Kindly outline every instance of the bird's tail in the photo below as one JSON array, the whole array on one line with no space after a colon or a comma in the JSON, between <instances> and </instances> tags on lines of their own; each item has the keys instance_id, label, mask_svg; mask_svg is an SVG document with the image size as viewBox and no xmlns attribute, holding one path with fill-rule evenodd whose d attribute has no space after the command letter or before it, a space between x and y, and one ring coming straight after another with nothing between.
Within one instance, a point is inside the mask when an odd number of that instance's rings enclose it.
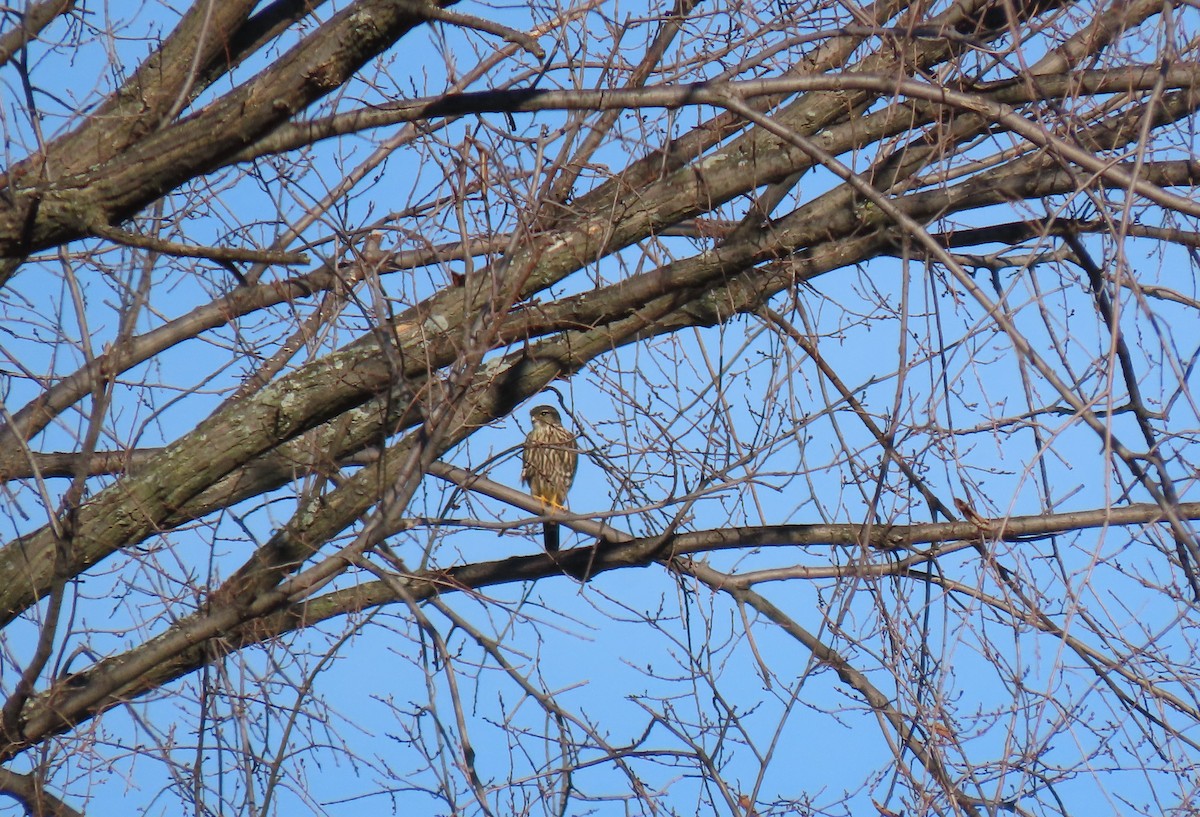
<instances>
[{"instance_id":1,"label":"bird's tail","mask_svg":"<svg viewBox=\"0 0 1200 817\"><path fill-rule=\"evenodd\" d=\"M558 523L552 522L545 522L543 525L543 538L545 550L549 553L553 553L559 551L560 541L560 527Z\"/></svg>"}]
</instances>

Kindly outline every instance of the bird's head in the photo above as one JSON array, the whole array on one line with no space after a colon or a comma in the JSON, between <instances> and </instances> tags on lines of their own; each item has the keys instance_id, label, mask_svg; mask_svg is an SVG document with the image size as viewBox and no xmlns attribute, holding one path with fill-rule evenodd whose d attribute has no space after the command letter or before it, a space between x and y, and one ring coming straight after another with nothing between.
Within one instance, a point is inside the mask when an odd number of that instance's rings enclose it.
<instances>
[{"instance_id":1,"label":"bird's head","mask_svg":"<svg viewBox=\"0 0 1200 817\"><path fill-rule=\"evenodd\" d=\"M561 425L561 417L558 411L554 407L546 405L539 405L530 410L530 415L535 425L547 424L548 425Z\"/></svg>"}]
</instances>

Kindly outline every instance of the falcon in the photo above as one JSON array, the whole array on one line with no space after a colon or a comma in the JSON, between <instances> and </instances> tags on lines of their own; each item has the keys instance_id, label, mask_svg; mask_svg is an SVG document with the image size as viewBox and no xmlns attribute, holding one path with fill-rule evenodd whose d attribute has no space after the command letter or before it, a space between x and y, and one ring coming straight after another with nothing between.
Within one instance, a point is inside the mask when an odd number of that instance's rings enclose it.
<instances>
[{"instance_id":1,"label":"falcon","mask_svg":"<svg viewBox=\"0 0 1200 817\"><path fill-rule=\"evenodd\" d=\"M573 482L578 462L578 451L575 435L563 426L559 412L551 406L541 405L530 410L533 426L524 443L521 481L529 486L531 495L558 510L564 510L568 491ZM559 549L559 523L547 521L543 523L543 538L545 550L552 553Z\"/></svg>"}]
</instances>

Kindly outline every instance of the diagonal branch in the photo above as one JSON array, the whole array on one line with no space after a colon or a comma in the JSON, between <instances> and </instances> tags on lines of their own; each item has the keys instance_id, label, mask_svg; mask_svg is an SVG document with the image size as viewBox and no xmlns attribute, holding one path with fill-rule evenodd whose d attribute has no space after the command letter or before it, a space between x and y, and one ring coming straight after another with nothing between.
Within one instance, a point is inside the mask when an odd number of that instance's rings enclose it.
<instances>
[{"instance_id":1,"label":"diagonal branch","mask_svg":"<svg viewBox=\"0 0 1200 817\"><path fill-rule=\"evenodd\" d=\"M0 65L8 64L15 53L32 41L48 26L60 16L72 11L78 0L44 0L28 5L23 13L5 10L4 14L17 14L20 19L19 24L9 27L8 31L0 35Z\"/></svg>"}]
</instances>

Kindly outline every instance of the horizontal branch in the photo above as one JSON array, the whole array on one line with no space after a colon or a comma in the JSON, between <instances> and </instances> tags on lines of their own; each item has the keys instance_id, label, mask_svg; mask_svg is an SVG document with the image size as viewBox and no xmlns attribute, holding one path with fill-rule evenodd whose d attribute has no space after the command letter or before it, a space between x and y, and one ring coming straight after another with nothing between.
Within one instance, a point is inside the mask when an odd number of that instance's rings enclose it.
<instances>
[{"instance_id":1,"label":"horizontal branch","mask_svg":"<svg viewBox=\"0 0 1200 817\"><path fill-rule=\"evenodd\" d=\"M302 253L241 248L203 247L178 243L117 228L98 224L91 227L91 232L97 236L121 245L133 247L178 257L202 258L217 261L243 261L267 264L296 265L309 263L308 257Z\"/></svg>"},{"instance_id":2,"label":"horizontal branch","mask_svg":"<svg viewBox=\"0 0 1200 817\"><path fill-rule=\"evenodd\" d=\"M435 118L494 113L531 113L541 111L590 111L659 108L671 109L699 105L722 107L723 100L784 96L807 92L866 90L882 95L900 95L969 108L966 98L990 105L1012 105L1071 96L1149 91L1161 80L1167 89L1192 89L1200 85L1200 63L1182 63L1162 72L1158 66L1136 65L1114 70L1092 70L1054 76L1023 77L979 84L961 83L956 90L893 75L850 72L792 76L739 81L652 85L639 88L578 90L511 89L447 94L399 102L281 127L234 158L238 162L299 148L324 139L392 125Z\"/></svg>"},{"instance_id":3,"label":"horizontal branch","mask_svg":"<svg viewBox=\"0 0 1200 817\"><path fill-rule=\"evenodd\" d=\"M1111 222L1065 218L1042 220L1038 219L1017 221L975 228L959 229L944 233L932 233L933 237L946 247L957 248L969 247L987 243L1014 245L1025 241L1052 236L1062 236L1080 232L1085 233L1103 233L1112 229ZM1122 224L1122 231L1129 236L1143 237L1200 249L1200 232L1136 223Z\"/></svg>"},{"instance_id":4,"label":"horizontal branch","mask_svg":"<svg viewBox=\"0 0 1200 817\"><path fill-rule=\"evenodd\" d=\"M1162 509L1153 503L991 520L981 529L979 522L922 523L890 526L853 523L725 528L659 537L632 538L607 525L566 516L560 522L578 531L604 536L597 544L554 554L538 554L417 572L388 581L373 581L299 602L280 590L262 592L249 605L213 605L209 611L177 622L168 632L124 654L107 658L92 667L60 680L33 701L25 721L30 741L61 732L97 713L192 672L212 658L207 640L217 638L240 648L338 617L397 602L405 604L443 594L543 579L563 574L586 580L597 574L623 568L644 567L689 555L720 550L768 547L863 547L886 552L934 544L924 555L933 561L941 552L937 546L956 542L1017 541L1103 527L1158 524L1164 521ZM451 466L438 465L432 471L479 492L504 496L509 489ZM1184 503L1175 510L1180 518L1200 519L1200 503ZM0 749L0 761L12 757L31 743L19 742ZM404 597L397 594L397 581Z\"/></svg>"}]
</instances>

